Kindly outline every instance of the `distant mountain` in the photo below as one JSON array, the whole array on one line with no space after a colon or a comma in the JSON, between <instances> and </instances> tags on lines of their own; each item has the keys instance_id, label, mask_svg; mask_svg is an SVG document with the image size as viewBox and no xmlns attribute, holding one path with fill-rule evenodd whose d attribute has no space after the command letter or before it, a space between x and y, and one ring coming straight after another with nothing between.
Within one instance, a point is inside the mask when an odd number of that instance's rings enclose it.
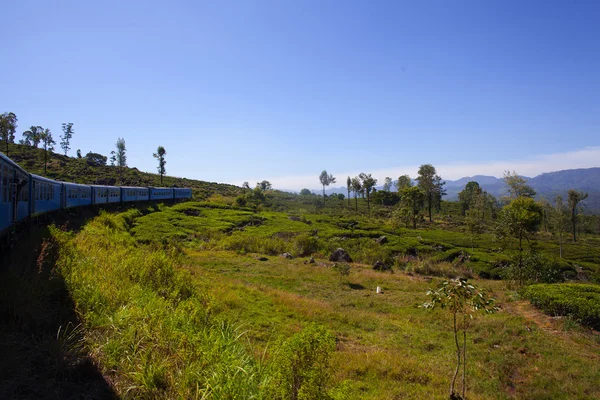
<instances>
[{"instance_id":1,"label":"distant mountain","mask_svg":"<svg viewBox=\"0 0 600 400\"><path fill-rule=\"evenodd\" d=\"M528 181L526 182L536 190L538 199L544 198L552 202L556 195L561 195L566 201L567 191L571 189L587 192L589 196L583 203L586 211L596 213L600 212L600 168L595 168L564 170L555 172L543 173L533 178L522 177ZM444 198L447 200L454 201L458 200L458 193L462 191L468 182L473 181L478 182L481 187L489 193L499 198L508 194L507 188L503 181L497 177L482 175L476 175L471 177L464 177L457 180L446 180L446 186L447 194ZM346 187L327 188L326 194L337 193L347 194ZM312 189L316 194L322 193L322 189ZM378 186L376 190L381 190L383 186Z\"/></svg>"}]
</instances>

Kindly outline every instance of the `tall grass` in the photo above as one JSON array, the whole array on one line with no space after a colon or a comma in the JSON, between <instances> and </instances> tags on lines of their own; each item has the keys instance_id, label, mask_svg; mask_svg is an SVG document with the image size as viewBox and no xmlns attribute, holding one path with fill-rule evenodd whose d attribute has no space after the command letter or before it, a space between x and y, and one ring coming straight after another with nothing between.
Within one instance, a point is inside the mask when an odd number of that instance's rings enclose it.
<instances>
[{"instance_id":1,"label":"tall grass","mask_svg":"<svg viewBox=\"0 0 600 400\"><path fill-rule=\"evenodd\" d=\"M52 236L59 246L58 270L64 278L87 333L86 343L89 351L100 364L105 374L110 375L119 394L127 398L258 398L265 375L261 366L244 346L237 329L212 317L208 296L193 285L189 276L182 270L177 268L183 261L181 254L174 248L164 250L140 245L126 232L132 215L118 215L102 214L76 235L51 227Z\"/></svg>"}]
</instances>

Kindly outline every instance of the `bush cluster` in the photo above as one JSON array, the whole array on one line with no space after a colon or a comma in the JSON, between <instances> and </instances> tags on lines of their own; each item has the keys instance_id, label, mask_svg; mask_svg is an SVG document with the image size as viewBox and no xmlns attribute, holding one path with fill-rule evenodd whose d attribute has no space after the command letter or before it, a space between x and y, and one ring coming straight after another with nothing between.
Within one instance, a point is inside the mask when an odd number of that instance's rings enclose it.
<instances>
[{"instance_id":1,"label":"bush cluster","mask_svg":"<svg viewBox=\"0 0 600 400\"><path fill-rule=\"evenodd\" d=\"M588 284L535 284L524 289L524 296L530 300L533 305L540 308L545 312L554 316L568 316L580 323L600 331L600 286Z\"/></svg>"}]
</instances>

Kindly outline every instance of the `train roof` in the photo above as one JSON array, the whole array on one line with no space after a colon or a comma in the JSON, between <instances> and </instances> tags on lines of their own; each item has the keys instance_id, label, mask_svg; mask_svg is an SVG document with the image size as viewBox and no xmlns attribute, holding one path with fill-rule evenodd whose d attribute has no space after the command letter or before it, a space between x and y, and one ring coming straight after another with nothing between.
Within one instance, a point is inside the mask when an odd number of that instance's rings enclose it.
<instances>
[{"instance_id":1,"label":"train roof","mask_svg":"<svg viewBox=\"0 0 600 400\"><path fill-rule=\"evenodd\" d=\"M18 169L22 172L26 174L30 174L7 156L4 153L0 152L0 159Z\"/></svg>"},{"instance_id":2,"label":"train roof","mask_svg":"<svg viewBox=\"0 0 600 400\"><path fill-rule=\"evenodd\" d=\"M66 185L82 187L90 188L91 186L92 185L86 184L82 184L70 182L62 181L58 181Z\"/></svg>"},{"instance_id":3,"label":"train roof","mask_svg":"<svg viewBox=\"0 0 600 400\"><path fill-rule=\"evenodd\" d=\"M126 186L120 186L120 188L127 189L148 189L148 187L142 187Z\"/></svg>"},{"instance_id":4,"label":"train roof","mask_svg":"<svg viewBox=\"0 0 600 400\"><path fill-rule=\"evenodd\" d=\"M112 188L117 189L121 188L119 186L103 185L97 185L93 184L91 185L87 185L85 186L90 186L96 188Z\"/></svg>"},{"instance_id":5,"label":"train roof","mask_svg":"<svg viewBox=\"0 0 600 400\"><path fill-rule=\"evenodd\" d=\"M51 183L60 184L63 182L58 181L48 178L40 176L35 174L31 174L31 177L36 180L48 182Z\"/></svg>"}]
</instances>

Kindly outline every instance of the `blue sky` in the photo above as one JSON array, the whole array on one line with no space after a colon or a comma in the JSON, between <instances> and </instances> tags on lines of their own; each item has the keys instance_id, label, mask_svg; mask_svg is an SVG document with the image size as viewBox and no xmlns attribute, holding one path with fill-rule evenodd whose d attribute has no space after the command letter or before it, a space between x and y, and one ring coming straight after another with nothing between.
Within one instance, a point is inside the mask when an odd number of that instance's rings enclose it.
<instances>
[{"instance_id":1,"label":"blue sky","mask_svg":"<svg viewBox=\"0 0 600 400\"><path fill-rule=\"evenodd\" d=\"M129 165L145 171L157 171L152 154L160 144L167 149L167 174L234 184L269 179L280 189L319 188L318 174L325 168L343 182L348 174L371 173L380 179L405 173L415 176L418 165L431 162L445 179L478 174L500 175L507 168L525 175L568 168L597 166L600 154L600 1L261 1L44 1L8 0L3 3L3 22L0 26L4 55L0 68L3 83L0 95L0 112L14 111L19 119L19 134L33 124L50 128L58 138L62 122L74 122L73 149L109 154L119 136L126 139Z\"/></svg>"}]
</instances>

